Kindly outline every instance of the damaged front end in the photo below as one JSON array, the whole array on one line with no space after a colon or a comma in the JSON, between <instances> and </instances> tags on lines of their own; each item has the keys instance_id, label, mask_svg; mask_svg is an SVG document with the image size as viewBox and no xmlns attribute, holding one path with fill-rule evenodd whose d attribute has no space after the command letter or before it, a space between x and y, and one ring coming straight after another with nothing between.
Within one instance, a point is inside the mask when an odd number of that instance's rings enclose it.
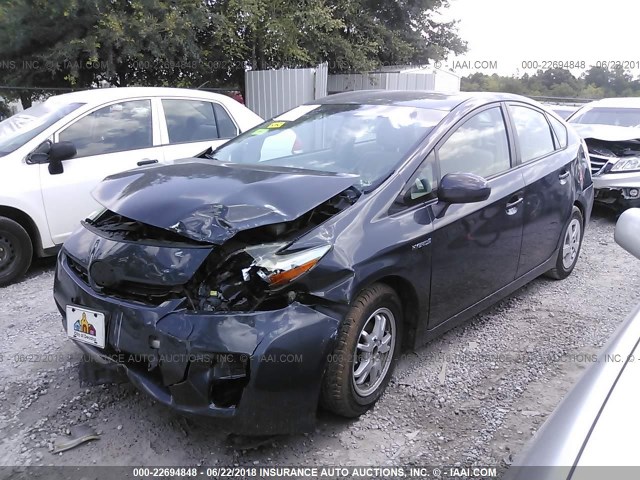
<instances>
[{"instance_id":1,"label":"damaged front end","mask_svg":"<svg viewBox=\"0 0 640 480\"><path fill-rule=\"evenodd\" d=\"M629 127L620 127L605 125L586 125L574 124L573 126L584 139L587 145L591 162L592 175L595 191L595 201L602 204L618 209L640 206L640 129Z\"/></svg>"},{"instance_id":2,"label":"damaged front end","mask_svg":"<svg viewBox=\"0 0 640 480\"><path fill-rule=\"evenodd\" d=\"M53 296L63 316L70 305L105 314L105 348L75 342L98 366L92 373L85 370L84 379L96 381L112 378L104 370L116 370L158 401L183 413L212 416L234 422L230 427L237 433L253 434L291 433L313 427L322 375L340 320L340 313L325 306L297 280L312 270L332 248L329 242L297 249L295 241L356 202L360 192L350 186L335 193L333 185L326 200L316 192L322 201L300 215L284 213L274 206L253 209L242 203L243 216L227 217L223 212L234 211L234 203L215 210L216 214L202 215L203 208L190 209L187 215L162 227L128 217L136 209L119 200L121 209L116 213L111 206L89 219L65 244L59 256ZM269 223L249 217L246 212L277 211L276 217L288 220ZM224 205L219 200L206 205ZM306 175L298 174L301 184Z\"/></svg>"}]
</instances>

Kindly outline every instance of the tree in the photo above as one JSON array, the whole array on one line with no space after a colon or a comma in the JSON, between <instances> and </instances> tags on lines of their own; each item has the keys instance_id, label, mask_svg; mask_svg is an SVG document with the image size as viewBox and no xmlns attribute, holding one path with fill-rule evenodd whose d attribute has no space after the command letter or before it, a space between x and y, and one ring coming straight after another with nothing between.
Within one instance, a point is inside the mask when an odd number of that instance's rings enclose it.
<instances>
[{"instance_id":1,"label":"tree","mask_svg":"<svg viewBox=\"0 0 640 480\"><path fill-rule=\"evenodd\" d=\"M62 15L63 9L60 0L26 2L22 0L0 3L0 56L3 60L0 66L0 82L5 86L14 86L20 89L13 91L3 91L3 95L20 99L24 108L30 107L33 99L38 97L42 92L28 90L24 87L52 87L66 84L64 74L57 69L46 67L43 54L59 43L78 20L72 21ZM43 9L38 15L33 12Z\"/></svg>"},{"instance_id":2,"label":"tree","mask_svg":"<svg viewBox=\"0 0 640 480\"><path fill-rule=\"evenodd\" d=\"M584 78L586 85L591 85L605 89L609 88L609 70L605 67L593 66L585 73Z\"/></svg>"},{"instance_id":3,"label":"tree","mask_svg":"<svg viewBox=\"0 0 640 480\"><path fill-rule=\"evenodd\" d=\"M158 0L15 0L0 6L0 57L10 62L9 67L0 71L2 84L20 87L87 87L105 81L112 85L125 86L130 84L157 85L177 84L189 76L201 53L197 39L198 33L209 25L205 7L201 0L176 0L171 2ZM30 101L26 92L21 96L25 107Z\"/></svg>"},{"instance_id":4,"label":"tree","mask_svg":"<svg viewBox=\"0 0 640 480\"><path fill-rule=\"evenodd\" d=\"M4 99L0 99L0 121L3 120L8 117L12 115L11 109Z\"/></svg>"},{"instance_id":5,"label":"tree","mask_svg":"<svg viewBox=\"0 0 640 480\"><path fill-rule=\"evenodd\" d=\"M163 85L186 86L233 83L242 85L245 70L309 66L328 61L331 71L363 71L391 64L424 64L466 51L466 44L458 37L455 22L440 22L435 14L448 6L448 0L267 0L13 0L0 3L0 58L14 63L19 67L0 69L0 84L22 87L70 87L83 88L105 82L114 86L139 85ZM25 106L34 96L29 94L30 98L22 98Z\"/></svg>"}]
</instances>

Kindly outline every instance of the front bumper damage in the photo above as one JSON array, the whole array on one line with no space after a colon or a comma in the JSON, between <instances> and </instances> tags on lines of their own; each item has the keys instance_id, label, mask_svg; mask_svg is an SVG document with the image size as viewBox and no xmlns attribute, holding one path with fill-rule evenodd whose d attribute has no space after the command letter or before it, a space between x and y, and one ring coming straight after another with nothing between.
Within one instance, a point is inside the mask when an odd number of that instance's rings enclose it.
<instances>
[{"instance_id":1,"label":"front bumper damage","mask_svg":"<svg viewBox=\"0 0 640 480\"><path fill-rule=\"evenodd\" d=\"M595 201L601 204L623 209L636 207L640 207L640 172L630 172L628 173L601 173L593 176L593 181L596 192Z\"/></svg>"},{"instance_id":2,"label":"front bumper damage","mask_svg":"<svg viewBox=\"0 0 640 480\"><path fill-rule=\"evenodd\" d=\"M156 306L102 295L92 289L70 265L63 249L57 264L54 297L66 327L65 310L67 305L76 305L106 313L106 345L104 349L76 342L86 355L104 367L118 369L139 389L163 404L183 414L216 417L235 433L247 435L256 434L265 435L294 433L313 429L323 372L334 342L339 322L332 314L295 302L278 310L247 313L233 312L196 312L185 309L185 299L170 299Z\"/></svg>"},{"instance_id":3,"label":"front bumper damage","mask_svg":"<svg viewBox=\"0 0 640 480\"><path fill-rule=\"evenodd\" d=\"M595 202L617 209L622 209L640 206L640 171L626 170L613 170L614 166L619 162L640 156L640 128L614 126L609 125L571 124L585 141L588 148L592 172L592 178L595 191Z\"/></svg>"}]
</instances>

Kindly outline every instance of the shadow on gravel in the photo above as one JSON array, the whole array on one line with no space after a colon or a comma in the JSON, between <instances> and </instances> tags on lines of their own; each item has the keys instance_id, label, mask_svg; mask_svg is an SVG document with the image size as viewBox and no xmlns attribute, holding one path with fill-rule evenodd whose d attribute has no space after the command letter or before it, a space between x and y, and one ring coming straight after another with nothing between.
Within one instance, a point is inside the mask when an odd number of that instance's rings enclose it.
<instances>
[{"instance_id":1,"label":"shadow on gravel","mask_svg":"<svg viewBox=\"0 0 640 480\"><path fill-rule=\"evenodd\" d=\"M27 281L44 273L53 272L56 264L56 256L50 256L52 257L39 258L35 258L31 266L27 272L24 277L20 278L16 283L16 284Z\"/></svg>"},{"instance_id":2,"label":"shadow on gravel","mask_svg":"<svg viewBox=\"0 0 640 480\"><path fill-rule=\"evenodd\" d=\"M622 212L613 209L599 204L594 204L591 220L594 221L602 221L608 224L616 224L617 220Z\"/></svg>"}]
</instances>

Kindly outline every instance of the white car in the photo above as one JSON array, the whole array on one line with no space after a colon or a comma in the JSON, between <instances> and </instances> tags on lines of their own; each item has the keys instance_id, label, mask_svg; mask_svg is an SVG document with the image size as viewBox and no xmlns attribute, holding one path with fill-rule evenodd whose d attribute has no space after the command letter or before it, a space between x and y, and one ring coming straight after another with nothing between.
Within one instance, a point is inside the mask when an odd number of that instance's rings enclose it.
<instances>
[{"instance_id":1,"label":"white car","mask_svg":"<svg viewBox=\"0 0 640 480\"><path fill-rule=\"evenodd\" d=\"M575 105L558 104L548 103L543 103L543 105L563 119L565 120L579 109L579 106Z\"/></svg>"},{"instance_id":2,"label":"white car","mask_svg":"<svg viewBox=\"0 0 640 480\"><path fill-rule=\"evenodd\" d=\"M570 124L585 141L589 150L595 194L595 201L618 210L634 207L640 207L640 98L634 97L625 98L608 98L589 103L578 110L567 120Z\"/></svg>"},{"instance_id":3,"label":"white car","mask_svg":"<svg viewBox=\"0 0 640 480\"><path fill-rule=\"evenodd\" d=\"M238 102L224 95L187 89L130 87L89 90L56 96L0 122L0 262L0 285L9 283L26 272L34 255L39 257L53 255L82 220L100 207L89 192L106 176L148 164L169 163L177 159L195 156L210 147L215 148L228 140L262 122L261 118Z\"/></svg>"}]
</instances>

